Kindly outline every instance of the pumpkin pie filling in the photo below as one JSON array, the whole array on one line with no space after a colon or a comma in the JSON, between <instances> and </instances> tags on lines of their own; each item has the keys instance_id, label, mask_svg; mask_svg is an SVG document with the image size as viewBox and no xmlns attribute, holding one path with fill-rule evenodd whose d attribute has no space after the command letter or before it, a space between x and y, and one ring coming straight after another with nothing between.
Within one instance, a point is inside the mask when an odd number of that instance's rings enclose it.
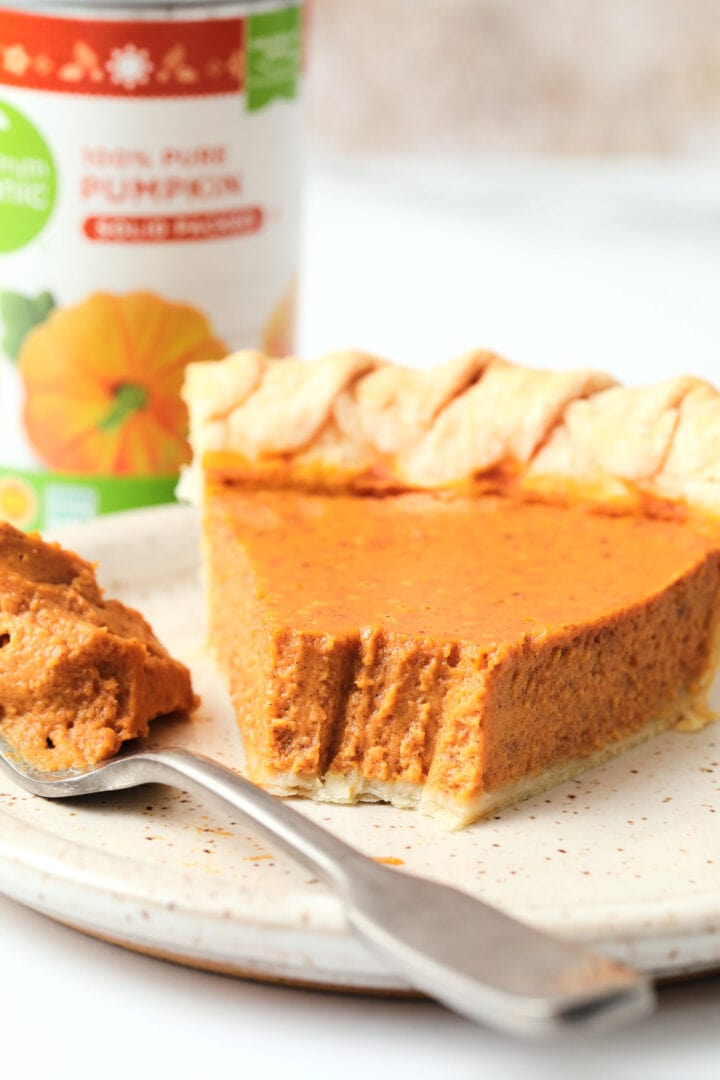
<instances>
[{"instance_id":1,"label":"pumpkin pie filling","mask_svg":"<svg viewBox=\"0 0 720 1080\"><path fill-rule=\"evenodd\" d=\"M585 759L687 716L708 672L720 605L720 540L687 523L640 516L613 516L582 506L549 505L510 497L409 493L381 497L247 489L235 484L213 483L206 494L211 639L229 679L253 777L274 791L308 791L346 802L369 797L445 810L455 824L476 816L481 805L496 807L523 777L537 777L560 763Z\"/></svg>"},{"instance_id":2,"label":"pumpkin pie filling","mask_svg":"<svg viewBox=\"0 0 720 1080\"><path fill-rule=\"evenodd\" d=\"M74 553L42 541L38 535L26 535L0 521L0 731L23 758L38 769L57 770L89 765L116 754L125 740L147 735L150 722L161 715L191 711L197 704L187 667L170 657L140 613L115 600L105 598L95 578L94 567Z\"/></svg>"},{"instance_id":3,"label":"pumpkin pie filling","mask_svg":"<svg viewBox=\"0 0 720 1080\"><path fill-rule=\"evenodd\" d=\"M705 697L718 661L720 601L720 394L703 381L684 376L644 388L623 388L603 373L531 371L477 351L430 372L406 370L360 353L337 353L309 363L241 353L215 364L191 365L186 386L194 459L183 488L204 505L204 555L212 648L229 681L252 778L274 792L339 802L378 799L427 811L447 826L460 826L568 777L679 722L690 728L712 719Z\"/></svg>"}]
</instances>

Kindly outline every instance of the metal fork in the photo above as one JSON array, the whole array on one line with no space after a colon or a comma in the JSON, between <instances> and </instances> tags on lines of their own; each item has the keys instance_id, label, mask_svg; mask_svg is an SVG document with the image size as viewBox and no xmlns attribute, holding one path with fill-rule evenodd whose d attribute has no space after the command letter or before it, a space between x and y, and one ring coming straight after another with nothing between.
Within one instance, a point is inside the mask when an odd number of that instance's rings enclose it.
<instances>
[{"instance_id":1,"label":"metal fork","mask_svg":"<svg viewBox=\"0 0 720 1080\"><path fill-rule=\"evenodd\" d=\"M20 759L0 736L0 763L18 785L31 794L52 799L126 789L155 782L194 792L227 811L229 807L251 820L264 837L329 883L337 893L350 928L391 963L414 987L468 1018L511 1033L527 1037L583 1029L604 1029L649 1013L655 1004L652 985L644 976L572 942L561 940L529 927L458 890L377 863L216 761L181 748L133 749L89 769L54 772L35 771Z\"/></svg>"}]
</instances>

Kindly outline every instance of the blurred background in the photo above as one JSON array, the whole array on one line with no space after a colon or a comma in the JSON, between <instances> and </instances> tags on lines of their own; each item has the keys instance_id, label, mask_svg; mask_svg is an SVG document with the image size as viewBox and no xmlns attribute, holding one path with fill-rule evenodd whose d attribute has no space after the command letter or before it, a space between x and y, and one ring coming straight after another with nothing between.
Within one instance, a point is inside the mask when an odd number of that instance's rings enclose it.
<instances>
[{"instance_id":1,"label":"blurred background","mask_svg":"<svg viewBox=\"0 0 720 1080\"><path fill-rule=\"evenodd\" d=\"M711 0L314 0L315 41L311 125L316 147L350 153L437 153L445 155L657 155L667 157L717 157L720 150L720 4Z\"/></svg>"},{"instance_id":2,"label":"blurred background","mask_svg":"<svg viewBox=\"0 0 720 1080\"><path fill-rule=\"evenodd\" d=\"M720 348L720 5L714 0L355 0L314 0L309 102L310 170L302 346L305 353L357 343L408 363L425 365L474 344L489 345L520 361L536 365L604 367L633 382L686 370L717 379Z\"/></svg>"}]
</instances>

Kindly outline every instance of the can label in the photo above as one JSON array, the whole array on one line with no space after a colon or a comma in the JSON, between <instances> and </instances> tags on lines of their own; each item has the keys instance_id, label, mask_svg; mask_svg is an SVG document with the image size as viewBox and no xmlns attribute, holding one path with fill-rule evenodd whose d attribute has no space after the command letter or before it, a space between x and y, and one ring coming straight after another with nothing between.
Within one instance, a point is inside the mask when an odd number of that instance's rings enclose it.
<instances>
[{"instance_id":1,"label":"can label","mask_svg":"<svg viewBox=\"0 0 720 1080\"><path fill-rule=\"evenodd\" d=\"M301 136L302 7L286 4L271 11L220 18L81 18L0 10L0 517L27 529L80 520L102 512L171 499L179 466L189 460L185 409L178 395L187 362L219 358L234 347L257 346L276 356L292 351Z\"/></svg>"}]
</instances>

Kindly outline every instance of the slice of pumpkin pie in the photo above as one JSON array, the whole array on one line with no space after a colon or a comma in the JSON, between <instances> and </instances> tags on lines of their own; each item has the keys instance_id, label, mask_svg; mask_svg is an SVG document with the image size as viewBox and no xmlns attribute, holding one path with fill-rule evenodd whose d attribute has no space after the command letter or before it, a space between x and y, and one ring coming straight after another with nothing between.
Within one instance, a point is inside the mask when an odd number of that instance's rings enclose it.
<instances>
[{"instance_id":1,"label":"slice of pumpkin pie","mask_svg":"<svg viewBox=\"0 0 720 1080\"><path fill-rule=\"evenodd\" d=\"M247 352L189 368L186 389L195 458L182 486L203 503L205 568L211 644L230 685L252 779L279 795L302 794L328 801L382 800L434 814L444 826L460 826L564 779L680 722L692 726L710 718L705 697L717 662L720 604L720 395L704 382L684 377L646 388L626 388L595 372L556 373L518 368L488 353L473 352L432 371L407 370L359 353L337 353L308 363Z\"/></svg>"}]
</instances>

